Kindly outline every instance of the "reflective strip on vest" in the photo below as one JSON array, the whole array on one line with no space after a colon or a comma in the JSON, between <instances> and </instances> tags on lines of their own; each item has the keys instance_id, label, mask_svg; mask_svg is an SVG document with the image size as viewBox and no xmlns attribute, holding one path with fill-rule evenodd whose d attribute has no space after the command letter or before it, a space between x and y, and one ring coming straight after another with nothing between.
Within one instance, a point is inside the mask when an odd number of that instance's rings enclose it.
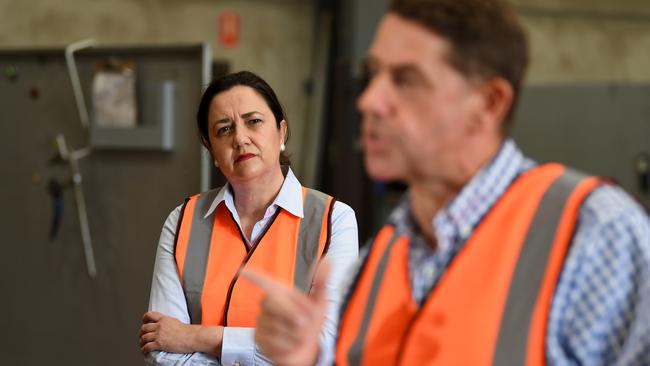
<instances>
[{"instance_id":1,"label":"reflective strip on vest","mask_svg":"<svg viewBox=\"0 0 650 366\"><path fill-rule=\"evenodd\" d=\"M357 337L351 346L347 356L350 365L361 365L361 358L371 318L369 314L373 314L380 285L383 279L391 252L399 236L395 231L393 233L389 243L386 247L378 265L375 277L371 287L369 299L366 305L364 314L366 314L362 320Z\"/></svg>"},{"instance_id":2,"label":"reflective strip on vest","mask_svg":"<svg viewBox=\"0 0 650 366\"><path fill-rule=\"evenodd\" d=\"M190 318L192 324L202 324L202 299L204 280L206 275L216 210L208 217L204 217L219 191L219 188L190 198L185 207L189 207L194 199L195 204L191 219L191 226L181 274L181 283L184 291ZM303 292L308 293L312 284L311 272L315 264L327 250L331 235L331 215L335 200L325 194L315 190L303 188L303 218L300 222L298 235L294 268L294 286ZM323 229L327 235L326 241L322 251L319 251L319 243ZM179 223L184 218L180 216Z\"/></svg>"},{"instance_id":3,"label":"reflective strip on vest","mask_svg":"<svg viewBox=\"0 0 650 366\"><path fill-rule=\"evenodd\" d=\"M210 246L210 241L212 230L212 220L204 219L205 214L218 193L218 189L201 194L197 197L192 217L191 228L181 279L182 286L185 294L190 319L192 324L201 324L201 298Z\"/></svg>"},{"instance_id":4,"label":"reflective strip on vest","mask_svg":"<svg viewBox=\"0 0 650 366\"><path fill-rule=\"evenodd\" d=\"M514 366L525 365L529 330L534 309L556 233L566 202L580 182L588 176L574 170L567 168L561 176L555 181L544 195L533 218L520 253L510 286L495 350L493 365Z\"/></svg>"},{"instance_id":5,"label":"reflective strip on vest","mask_svg":"<svg viewBox=\"0 0 650 366\"><path fill-rule=\"evenodd\" d=\"M304 293L309 293L311 286L311 272L316 262L324 253L319 253L319 240L321 232L321 227L326 210L328 210L327 225L329 231L332 207L328 207L329 196L321 192L310 189L306 189L303 206L303 218L300 223L294 271L295 271L294 282L294 287L301 290ZM330 238L328 231L327 242L323 251L326 251Z\"/></svg>"}]
</instances>

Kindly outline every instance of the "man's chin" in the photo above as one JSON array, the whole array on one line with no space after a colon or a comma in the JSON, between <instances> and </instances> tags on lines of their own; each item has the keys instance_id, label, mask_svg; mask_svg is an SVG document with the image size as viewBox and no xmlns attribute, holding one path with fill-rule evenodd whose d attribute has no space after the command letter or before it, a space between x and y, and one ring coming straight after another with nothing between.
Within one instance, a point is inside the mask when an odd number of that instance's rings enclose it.
<instances>
[{"instance_id":1,"label":"man's chin","mask_svg":"<svg viewBox=\"0 0 650 366\"><path fill-rule=\"evenodd\" d=\"M369 159L365 158L365 165L367 174L375 181L388 182L402 181L403 179L395 164L391 164L386 161L378 161L373 159Z\"/></svg>"}]
</instances>

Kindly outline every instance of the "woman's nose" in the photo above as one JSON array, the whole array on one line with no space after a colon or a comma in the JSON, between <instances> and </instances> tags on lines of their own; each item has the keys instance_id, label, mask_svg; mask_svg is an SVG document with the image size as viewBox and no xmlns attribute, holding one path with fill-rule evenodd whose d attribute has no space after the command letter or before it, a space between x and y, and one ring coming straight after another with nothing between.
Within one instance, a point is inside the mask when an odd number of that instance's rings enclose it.
<instances>
[{"instance_id":1,"label":"woman's nose","mask_svg":"<svg viewBox=\"0 0 650 366\"><path fill-rule=\"evenodd\" d=\"M250 139L246 130L246 128L241 125L235 128L233 142L235 146L234 147L236 148L247 145L250 141Z\"/></svg>"}]
</instances>

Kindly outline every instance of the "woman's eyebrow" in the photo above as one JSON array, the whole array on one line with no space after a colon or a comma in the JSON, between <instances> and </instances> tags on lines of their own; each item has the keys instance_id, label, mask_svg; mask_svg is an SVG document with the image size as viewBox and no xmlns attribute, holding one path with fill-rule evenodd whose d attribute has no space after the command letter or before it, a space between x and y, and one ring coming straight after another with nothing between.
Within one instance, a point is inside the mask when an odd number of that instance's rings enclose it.
<instances>
[{"instance_id":1,"label":"woman's eyebrow","mask_svg":"<svg viewBox=\"0 0 650 366\"><path fill-rule=\"evenodd\" d=\"M260 112L256 111L253 111L245 113L240 116L242 118L247 118L255 114L259 114L263 116L264 116L264 114Z\"/></svg>"},{"instance_id":2,"label":"woman's eyebrow","mask_svg":"<svg viewBox=\"0 0 650 366\"><path fill-rule=\"evenodd\" d=\"M218 119L215 123L218 124L223 123L227 123L231 122L231 118L229 117L226 117Z\"/></svg>"},{"instance_id":3,"label":"woman's eyebrow","mask_svg":"<svg viewBox=\"0 0 650 366\"><path fill-rule=\"evenodd\" d=\"M244 119L248 118L255 114L259 114L263 116L264 116L264 114L258 111L253 111L245 113L239 116L243 119ZM216 120L215 124L224 123L228 123L232 122L232 119L229 117L224 117Z\"/></svg>"}]
</instances>

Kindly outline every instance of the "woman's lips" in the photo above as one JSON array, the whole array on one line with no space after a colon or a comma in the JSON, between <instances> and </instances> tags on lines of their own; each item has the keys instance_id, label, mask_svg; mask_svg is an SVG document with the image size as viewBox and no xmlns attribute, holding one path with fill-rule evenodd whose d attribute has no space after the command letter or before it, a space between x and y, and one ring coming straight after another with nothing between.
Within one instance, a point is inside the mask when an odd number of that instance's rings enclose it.
<instances>
[{"instance_id":1,"label":"woman's lips","mask_svg":"<svg viewBox=\"0 0 650 366\"><path fill-rule=\"evenodd\" d=\"M235 162L237 163L242 162L254 157L256 155L252 154L248 153L249 154L243 154L237 157Z\"/></svg>"}]
</instances>

